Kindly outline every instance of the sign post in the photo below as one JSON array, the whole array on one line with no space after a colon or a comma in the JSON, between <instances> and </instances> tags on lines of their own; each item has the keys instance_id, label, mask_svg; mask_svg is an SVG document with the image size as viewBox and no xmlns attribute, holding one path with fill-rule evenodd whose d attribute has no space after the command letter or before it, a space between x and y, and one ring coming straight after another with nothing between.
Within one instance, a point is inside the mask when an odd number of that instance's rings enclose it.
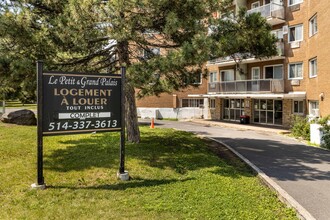
<instances>
[{"instance_id":1,"label":"sign post","mask_svg":"<svg viewBox=\"0 0 330 220\"><path fill-rule=\"evenodd\" d=\"M43 133L42 135L43 127L42 119L43 111L43 107L42 109L43 103L43 79L42 75L43 69L43 62L41 61L37 61L37 113L37 183L32 184L31 187L34 188L41 189L45 189L45 186L43 174Z\"/></svg>"},{"instance_id":2,"label":"sign post","mask_svg":"<svg viewBox=\"0 0 330 220\"><path fill-rule=\"evenodd\" d=\"M127 171L125 171L125 114L122 114L122 126L121 124L122 128L120 138L120 163L119 172L116 176L122 180L129 180L129 175ZM122 81L121 90L121 106L122 112L126 112L125 109L125 91L124 87L126 78L125 79L126 73L126 67L122 67L121 70Z\"/></svg>"},{"instance_id":3,"label":"sign post","mask_svg":"<svg viewBox=\"0 0 330 220\"><path fill-rule=\"evenodd\" d=\"M125 99L124 94L125 67L121 69L122 76L115 74L95 74L71 72L43 71L43 62L37 62L38 84L38 141L38 154L37 163L38 167L37 184L32 184L32 188L45 188L45 184L43 174L43 136L74 134L98 132L121 132L120 149L120 166L119 173L122 180L127 180L121 176L125 173L124 163L125 151L125 121L123 112L125 107L123 101Z\"/></svg>"}]
</instances>

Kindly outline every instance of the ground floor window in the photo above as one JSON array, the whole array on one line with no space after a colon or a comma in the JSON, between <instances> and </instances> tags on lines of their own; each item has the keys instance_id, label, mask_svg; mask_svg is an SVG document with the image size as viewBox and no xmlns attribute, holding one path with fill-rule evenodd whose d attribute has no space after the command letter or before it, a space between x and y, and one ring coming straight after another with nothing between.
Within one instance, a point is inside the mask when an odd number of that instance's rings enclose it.
<instances>
[{"instance_id":1,"label":"ground floor window","mask_svg":"<svg viewBox=\"0 0 330 220\"><path fill-rule=\"evenodd\" d=\"M282 100L264 99L256 99L254 100L253 113L253 122L256 123L268 124L277 125L282 125L283 112L282 108L283 104Z\"/></svg>"},{"instance_id":2,"label":"ground floor window","mask_svg":"<svg viewBox=\"0 0 330 220\"><path fill-rule=\"evenodd\" d=\"M309 115L316 117L319 117L319 102L317 101L309 101Z\"/></svg>"},{"instance_id":3,"label":"ground floor window","mask_svg":"<svg viewBox=\"0 0 330 220\"><path fill-rule=\"evenodd\" d=\"M215 99L213 98L214 99L209 99L209 107L212 109L216 108Z\"/></svg>"},{"instance_id":4,"label":"ground floor window","mask_svg":"<svg viewBox=\"0 0 330 220\"><path fill-rule=\"evenodd\" d=\"M294 100L293 103L293 113L296 114L304 114L304 101L302 101Z\"/></svg>"},{"instance_id":5,"label":"ground floor window","mask_svg":"<svg viewBox=\"0 0 330 220\"><path fill-rule=\"evenodd\" d=\"M203 107L204 101L204 99L182 99L181 102L181 107Z\"/></svg>"},{"instance_id":6,"label":"ground floor window","mask_svg":"<svg viewBox=\"0 0 330 220\"><path fill-rule=\"evenodd\" d=\"M239 121L241 115L244 115L244 99L224 99L223 102L223 119L226 120L232 120Z\"/></svg>"}]
</instances>

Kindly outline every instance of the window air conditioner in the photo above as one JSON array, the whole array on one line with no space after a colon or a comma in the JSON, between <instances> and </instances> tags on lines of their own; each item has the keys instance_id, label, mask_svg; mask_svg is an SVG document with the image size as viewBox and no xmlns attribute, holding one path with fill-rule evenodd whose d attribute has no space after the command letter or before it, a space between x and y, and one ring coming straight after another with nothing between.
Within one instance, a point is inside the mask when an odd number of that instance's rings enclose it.
<instances>
[{"instance_id":1,"label":"window air conditioner","mask_svg":"<svg viewBox=\"0 0 330 220\"><path fill-rule=\"evenodd\" d=\"M299 86L300 84L300 80L291 80L291 85L295 86Z\"/></svg>"},{"instance_id":2,"label":"window air conditioner","mask_svg":"<svg viewBox=\"0 0 330 220\"><path fill-rule=\"evenodd\" d=\"M283 35L288 34L288 25L285 25L282 27Z\"/></svg>"},{"instance_id":3,"label":"window air conditioner","mask_svg":"<svg viewBox=\"0 0 330 220\"><path fill-rule=\"evenodd\" d=\"M294 42L290 42L291 48L294 49L295 48L299 48L300 46L300 41L292 41Z\"/></svg>"}]
</instances>

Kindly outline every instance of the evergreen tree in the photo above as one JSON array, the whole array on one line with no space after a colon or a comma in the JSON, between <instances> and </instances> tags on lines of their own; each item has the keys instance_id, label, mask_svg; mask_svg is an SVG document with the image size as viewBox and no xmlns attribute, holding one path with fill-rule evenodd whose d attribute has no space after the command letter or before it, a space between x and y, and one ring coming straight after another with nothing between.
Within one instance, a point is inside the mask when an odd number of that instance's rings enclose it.
<instances>
[{"instance_id":1,"label":"evergreen tree","mask_svg":"<svg viewBox=\"0 0 330 220\"><path fill-rule=\"evenodd\" d=\"M0 70L1 78L18 78L24 85L24 91L35 87L34 61L40 59L44 60L48 69L72 70L98 72L118 72L121 66L127 66L126 101L126 117L128 140L135 142L140 142L135 100L136 88L138 96L155 95L165 92L169 92L190 86L187 79L192 79L202 71L203 63L212 58L236 54L253 55L259 58L276 54L275 42L276 38L270 34L270 26L257 14L246 16L244 10L234 19L219 20L212 16L214 12L224 13L233 1L205 0L111 0L23 0L7 1L3 0L0 11Z\"/></svg>"}]
</instances>

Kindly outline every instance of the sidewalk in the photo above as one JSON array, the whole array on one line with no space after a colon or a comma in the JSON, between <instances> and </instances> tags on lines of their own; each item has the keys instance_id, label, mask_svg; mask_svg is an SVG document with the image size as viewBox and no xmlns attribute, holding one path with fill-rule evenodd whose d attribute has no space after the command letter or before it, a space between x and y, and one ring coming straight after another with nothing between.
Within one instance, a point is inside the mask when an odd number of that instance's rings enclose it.
<instances>
[{"instance_id":1,"label":"sidewalk","mask_svg":"<svg viewBox=\"0 0 330 220\"><path fill-rule=\"evenodd\" d=\"M252 124L242 124L235 122L227 122L210 120L202 119L191 119L193 120L189 120L189 121L205 125L214 126L218 126L222 127L233 128L241 130L248 130L259 131L270 132L280 134L288 134L291 132L287 129L285 129L281 127L269 126L260 125Z\"/></svg>"}]
</instances>

